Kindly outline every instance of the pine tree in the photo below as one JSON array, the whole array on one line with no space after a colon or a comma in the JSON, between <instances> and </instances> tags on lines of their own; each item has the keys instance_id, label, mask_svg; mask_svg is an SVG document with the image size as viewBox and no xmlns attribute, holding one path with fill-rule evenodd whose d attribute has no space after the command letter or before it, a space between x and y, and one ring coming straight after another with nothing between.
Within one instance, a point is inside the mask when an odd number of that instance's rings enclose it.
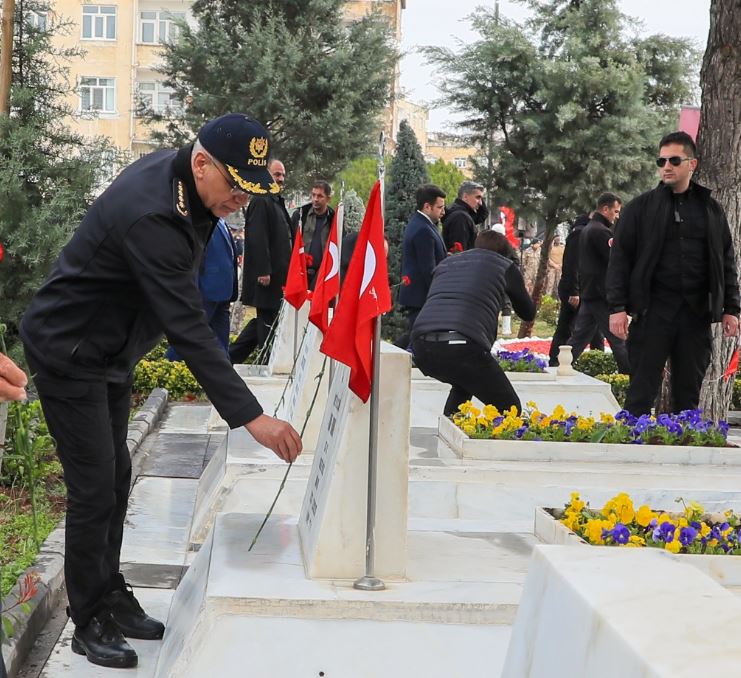
<instances>
[{"instance_id":1,"label":"pine tree","mask_svg":"<svg viewBox=\"0 0 741 678\"><path fill-rule=\"evenodd\" d=\"M179 100L187 103L184 119L149 115L152 120L165 121L167 132L158 136L164 143L178 145L190 139L205 120L234 110L248 113L265 124L273 136L273 153L286 163L289 184L305 189L313 178L335 176L350 160L367 149L381 127L380 114L389 99L397 56L388 22L379 12L372 12L363 19L348 23L343 19L343 0L269 0L255 3L242 0L197 0L192 8L197 27L182 24L179 41L164 48L162 71Z\"/></svg>"},{"instance_id":2,"label":"pine tree","mask_svg":"<svg viewBox=\"0 0 741 678\"><path fill-rule=\"evenodd\" d=\"M109 171L116 156L110 144L101 139L85 140L65 127L64 119L72 113L62 99L70 89L65 62L78 54L74 49L59 50L52 47L49 32L34 27L32 13L49 12L49 1L25 0L15 5L13 66L9 116L0 116L0 238L5 250L4 260L0 264L0 320L8 326L7 343L14 358L21 359L17 334L21 315L83 215L104 172ZM60 23L53 27L55 31L67 31L70 26Z\"/></svg>"},{"instance_id":3,"label":"pine tree","mask_svg":"<svg viewBox=\"0 0 741 678\"><path fill-rule=\"evenodd\" d=\"M416 192L420 185L428 182L427 166L423 157L422 152L413 130L406 121L402 121L399 128L396 151L390 167L385 189L385 231L389 246L388 265L391 286L398 286L400 278L402 243L405 226L416 208ZM407 325L397 304L392 313L388 314L383 320L384 336L395 338L405 331Z\"/></svg>"}]
</instances>

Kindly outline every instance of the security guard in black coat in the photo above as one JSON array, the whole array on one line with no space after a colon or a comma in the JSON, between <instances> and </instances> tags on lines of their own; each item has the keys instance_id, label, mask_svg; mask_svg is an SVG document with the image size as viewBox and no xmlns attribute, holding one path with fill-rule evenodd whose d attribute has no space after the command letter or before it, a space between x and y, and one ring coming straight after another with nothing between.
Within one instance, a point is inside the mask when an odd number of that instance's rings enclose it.
<instances>
[{"instance_id":1,"label":"security guard in black coat","mask_svg":"<svg viewBox=\"0 0 741 678\"><path fill-rule=\"evenodd\" d=\"M25 314L20 331L50 432L56 441L68 492L65 553L65 574L70 614L76 626L71 649L99 665L124 668L137 665L137 655L123 638L161 639L165 627L142 611L119 571L121 543L131 477L131 465L126 440L133 370L137 361L161 339L163 333L188 365L223 418L233 428L244 425L256 439L286 461L293 461L301 451L301 439L290 425L265 415L256 399L236 373L208 325L194 278L216 220L244 206L249 194L268 194L278 190L266 168L270 142L262 125L242 114L229 114L205 124L193 145L176 151L157 151L130 165L93 204Z\"/></svg>"}]
</instances>

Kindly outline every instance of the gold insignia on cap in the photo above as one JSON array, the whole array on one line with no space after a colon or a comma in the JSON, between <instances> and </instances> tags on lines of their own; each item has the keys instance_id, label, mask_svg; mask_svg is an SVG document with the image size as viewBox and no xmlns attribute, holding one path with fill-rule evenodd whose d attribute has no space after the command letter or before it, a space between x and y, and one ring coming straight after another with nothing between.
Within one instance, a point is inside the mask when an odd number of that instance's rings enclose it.
<instances>
[{"instance_id":1,"label":"gold insignia on cap","mask_svg":"<svg viewBox=\"0 0 741 678\"><path fill-rule=\"evenodd\" d=\"M261 159L266 157L268 150L268 140L265 138L256 138L251 138L250 145L250 152L253 157Z\"/></svg>"},{"instance_id":2,"label":"gold insignia on cap","mask_svg":"<svg viewBox=\"0 0 741 678\"><path fill-rule=\"evenodd\" d=\"M238 173L236 169L229 165L225 165L230 175L241 189L246 192L252 194L265 194L269 192L260 184L244 180Z\"/></svg>"}]
</instances>

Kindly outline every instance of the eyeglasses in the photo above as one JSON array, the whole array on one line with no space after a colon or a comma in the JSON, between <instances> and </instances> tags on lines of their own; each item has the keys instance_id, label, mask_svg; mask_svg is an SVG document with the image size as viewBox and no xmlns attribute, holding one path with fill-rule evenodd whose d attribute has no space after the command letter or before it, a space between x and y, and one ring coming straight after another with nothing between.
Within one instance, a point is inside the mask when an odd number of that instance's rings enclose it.
<instances>
[{"instance_id":1,"label":"eyeglasses","mask_svg":"<svg viewBox=\"0 0 741 678\"><path fill-rule=\"evenodd\" d=\"M236 197L245 197L249 195L248 193L239 188L233 180L227 175L223 172L219 166L214 160L209 158L211 163L218 171L230 187L232 195Z\"/></svg>"},{"instance_id":2,"label":"eyeglasses","mask_svg":"<svg viewBox=\"0 0 741 678\"><path fill-rule=\"evenodd\" d=\"M667 161L673 166L676 167L680 165L684 161L688 161L693 159L689 157L672 156L670 157L658 157L656 160L657 167L661 168L664 167Z\"/></svg>"}]
</instances>

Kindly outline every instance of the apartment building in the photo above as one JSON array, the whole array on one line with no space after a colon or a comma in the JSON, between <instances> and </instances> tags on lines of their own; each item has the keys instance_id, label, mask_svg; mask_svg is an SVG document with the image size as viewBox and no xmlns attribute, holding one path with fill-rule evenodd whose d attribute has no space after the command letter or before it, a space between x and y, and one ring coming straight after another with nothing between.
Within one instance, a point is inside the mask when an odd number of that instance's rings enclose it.
<instances>
[{"instance_id":1,"label":"apartment building","mask_svg":"<svg viewBox=\"0 0 741 678\"><path fill-rule=\"evenodd\" d=\"M158 110L171 109L177 111L179 104L172 96L173 92L163 85L163 75L156 72L161 46L177 37L176 19L193 20L191 9L194 0L52 0L53 10L37 17L38 23L50 27L58 47L80 47L86 55L70 64L70 82L74 84L67 101L75 114L71 124L86 136L108 136L117 147L130 152L135 158L151 150L151 130L137 114L143 104ZM389 21L398 42L401 36L401 12L407 0L352 0L346 3L347 19L362 17L373 5L379 6ZM384 124L388 136L393 139L398 128L399 116L396 98L384 114ZM65 34L54 29L61 23L68 23L72 29ZM398 73L394 90L398 93Z\"/></svg>"},{"instance_id":2,"label":"apartment building","mask_svg":"<svg viewBox=\"0 0 741 678\"><path fill-rule=\"evenodd\" d=\"M432 163L439 159L454 164L468 179L473 177L473 167L472 158L480 154L479 150L457 135L430 132L427 136L427 143L425 153L426 161Z\"/></svg>"}]
</instances>

